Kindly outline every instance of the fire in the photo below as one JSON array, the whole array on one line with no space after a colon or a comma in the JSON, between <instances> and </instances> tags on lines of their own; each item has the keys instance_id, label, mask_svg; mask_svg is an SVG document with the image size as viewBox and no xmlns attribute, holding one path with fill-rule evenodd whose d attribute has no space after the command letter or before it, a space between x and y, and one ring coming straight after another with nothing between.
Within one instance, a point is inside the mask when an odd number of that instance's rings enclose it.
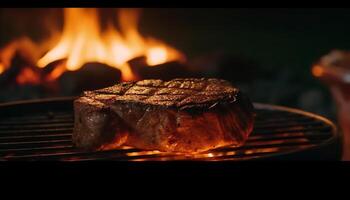
<instances>
[{"instance_id":1,"label":"fire","mask_svg":"<svg viewBox=\"0 0 350 200\"><path fill-rule=\"evenodd\" d=\"M2 74L5 70L5 65L2 63L0 63L0 74Z\"/></svg>"},{"instance_id":2,"label":"fire","mask_svg":"<svg viewBox=\"0 0 350 200\"><path fill-rule=\"evenodd\" d=\"M20 74L22 75L18 76L17 76L16 80L18 84L39 84L40 82L40 78L31 68L27 67L28 68L23 68L23 69Z\"/></svg>"},{"instance_id":3,"label":"fire","mask_svg":"<svg viewBox=\"0 0 350 200\"><path fill-rule=\"evenodd\" d=\"M97 9L89 8L66 8L64 11L64 25L62 35L58 43L42 57L38 60L37 65L42 68L57 60L63 59L67 59L65 68L60 67L56 72L52 72L52 78L56 78L66 70L74 71L80 69L86 62L100 62L119 69L122 73L122 80L135 80L136 78L129 66L128 61L136 57L145 56L148 65L152 66L175 60L183 60L184 56L177 50L157 40L150 38L145 38L139 33L138 28L139 13L137 9L121 9L118 13L118 20L120 27L120 32L110 23L107 29L103 31L100 26Z\"/></svg>"},{"instance_id":4,"label":"fire","mask_svg":"<svg viewBox=\"0 0 350 200\"><path fill-rule=\"evenodd\" d=\"M6 44L0 51L0 75L3 74L7 70L12 67L17 67L17 70L21 72L16 76L16 80L18 84L40 84L40 75L31 68L29 67L35 67L35 63L40 57L40 56L47 47L52 44L53 41L51 39L47 41L43 44L37 44L33 42L30 38L26 37L21 37ZM12 62L16 55L20 55L21 59L25 60L27 66L12 66ZM22 68L19 67L24 67Z\"/></svg>"},{"instance_id":5,"label":"fire","mask_svg":"<svg viewBox=\"0 0 350 200\"><path fill-rule=\"evenodd\" d=\"M49 74L50 75L46 77L46 81L53 81L55 80L63 74L66 70L66 62L61 62L63 63L59 63L54 70L51 70L53 71Z\"/></svg>"},{"instance_id":6,"label":"fire","mask_svg":"<svg viewBox=\"0 0 350 200\"><path fill-rule=\"evenodd\" d=\"M166 62L167 58L167 51L163 48L159 48L159 47L157 48L152 48L148 50L147 55L147 64L151 66L154 65L160 64Z\"/></svg>"}]
</instances>

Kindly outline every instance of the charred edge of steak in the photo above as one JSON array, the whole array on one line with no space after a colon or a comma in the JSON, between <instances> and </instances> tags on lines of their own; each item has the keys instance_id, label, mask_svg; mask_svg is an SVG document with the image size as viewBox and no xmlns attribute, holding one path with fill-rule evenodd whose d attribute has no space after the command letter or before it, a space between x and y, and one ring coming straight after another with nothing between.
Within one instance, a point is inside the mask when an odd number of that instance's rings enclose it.
<instances>
[{"instance_id":1,"label":"charred edge of steak","mask_svg":"<svg viewBox=\"0 0 350 200\"><path fill-rule=\"evenodd\" d=\"M74 130L72 137L73 142L75 145L87 150L100 148L104 144L110 143L119 139L126 136L128 131L128 127L121 121L120 117L109 108L105 105L99 102L85 97L82 97L74 101L74 111L75 115Z\"/></svg>"}]
</instances>

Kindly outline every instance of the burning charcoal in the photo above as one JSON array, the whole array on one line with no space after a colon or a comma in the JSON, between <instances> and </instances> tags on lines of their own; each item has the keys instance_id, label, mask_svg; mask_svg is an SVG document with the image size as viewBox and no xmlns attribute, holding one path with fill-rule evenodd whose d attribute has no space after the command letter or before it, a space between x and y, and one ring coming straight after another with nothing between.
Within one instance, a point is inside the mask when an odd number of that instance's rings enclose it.
<instances>
[{"instance_id":1,"label":"burning charcoal","mask_svg":"<svg viewBox=\"0 0 350 200\"><path fill-rule=\"evenodd\" d=\"M67 60L68 59L61 59L57 60L53 62L50 63L43 68L42 69L43 74L46 75L50 74L53 71L58 67L61 65L65 65L65 64Z\"/></svg>"},{"instance_id":2,"label":"burning charcoal","mask_svg":"<svg viewBox=\"0 0 350 200\"><path fill-rule=\"evenodd\" d=\"M101 63L91 62L92 63L87 63L81 68L75 71L68 71L64 72L62 76L59 79L59 83L61 90L61 95L77 95L86 90L93 90L106 87L111 86L121 81L121 72L117 69Z\"/></svg>"},{"instance_id":3,"label":"burning charcoal","mask_svg":"<svg viewBox=\"0 0 350 200\"><path fill-rule=\"evenodd\" d=\"M14 84L25 84L28 79L29 83L35 83L40 82L40 69L36 67L34 63L33 63L22 54L18 52L17 51L11 60L11 64L9 68L0 75L0 85L5 86L3 85Z\"/></svg>"},{"instance_id":4,"label":"burning charcoal","mask_svg":"<svg viewBox=\"0 0 350 200\"><path fill-rule=\"evenodd\" d=\"M140 57L136 57L128 61L128 63L133 71L137 71L139 68L143 67L148 66L146 61L146 57L142 56L138 56Z\"/></svg>"},{"instance_id":5,"label":"burning charcoal","mask_svg":"<svg viewBox=\"0 0 350 200\"><path fill-rule=\"evenodd\" d=\"M61 59L50 63L43 68L39 68L41 69L41 73L42 85L45 89L46 93L52 96L59 96L61 91L60 85L58 81L59 77L66 71L66 59Z\"/></svg>"},{"instance_id":6,"label":"burning charcoal","mask_svg":"<svg viewBox=\"0 0 350 200\"><path fill-rule=\"evenodd\" d=\"M200 76L200 74L193 72L190 67L185 64L175 61L165 63L157 65L152 66L148 66L144 57L139 57L134 59L133 59L128 62L133 72L140 78L138 79L155 79L170 80L176 78L201 77Z\"/></svg>"}]
</instances>

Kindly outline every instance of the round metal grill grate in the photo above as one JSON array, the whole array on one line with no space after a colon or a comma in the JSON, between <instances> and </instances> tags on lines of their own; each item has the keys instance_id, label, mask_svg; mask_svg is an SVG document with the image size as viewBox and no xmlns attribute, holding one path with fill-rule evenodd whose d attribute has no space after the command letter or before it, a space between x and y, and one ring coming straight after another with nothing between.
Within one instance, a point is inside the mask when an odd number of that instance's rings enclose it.
<instances>
[{"instance_id":1,"label":"round metal grill grate","mask_svg":"<svg viewBox=\"0 0 350 200\"><path fill-rule=\"evenodd\" d=\"M54 99L20 102L0 105L0 160L58 160L65 161L98 160L141 161L161 161L184 160L230 161L274 158L285 159L340 159L340 152L339 137L335 127L329 120L319 116L298 110L277 106L254 103L257 115L254 130L246 144L241 147L225 147L216 149L209 152L193 155L185 155L155 151L144 151L129 147L125 147L115 150L95 152L83 152L72 145L71 138L73 127L73 115L72 98Z\"/></svg>"}]
</instances>

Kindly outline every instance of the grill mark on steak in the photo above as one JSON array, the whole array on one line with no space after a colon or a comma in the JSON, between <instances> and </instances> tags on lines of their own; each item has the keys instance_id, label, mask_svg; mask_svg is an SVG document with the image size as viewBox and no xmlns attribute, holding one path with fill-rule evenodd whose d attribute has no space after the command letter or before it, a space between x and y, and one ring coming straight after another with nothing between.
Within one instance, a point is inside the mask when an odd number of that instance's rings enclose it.
<instances>
[{"instance_id":1,"label":"grill mark on steak","mask_svg":"<svg viewBox=\"0 0 350 200\"><path fill-rule=\"evenodd\" d=\"M182 110L185 109L201 109L207 107L211 109L220 103L231 103L235 101L238 90L234 88L226 81L215 79L206 79L175 79L170 81L152 80L147 80L136 82L129 82L103 89L94 91L90 91L90 96L106 94L107 95L116 95L113 101L128 101L131 103L159 106L163 106L166 108L173 108ZM94 99L99 100L99 97Z\"/></svg>"}]
</instances>

